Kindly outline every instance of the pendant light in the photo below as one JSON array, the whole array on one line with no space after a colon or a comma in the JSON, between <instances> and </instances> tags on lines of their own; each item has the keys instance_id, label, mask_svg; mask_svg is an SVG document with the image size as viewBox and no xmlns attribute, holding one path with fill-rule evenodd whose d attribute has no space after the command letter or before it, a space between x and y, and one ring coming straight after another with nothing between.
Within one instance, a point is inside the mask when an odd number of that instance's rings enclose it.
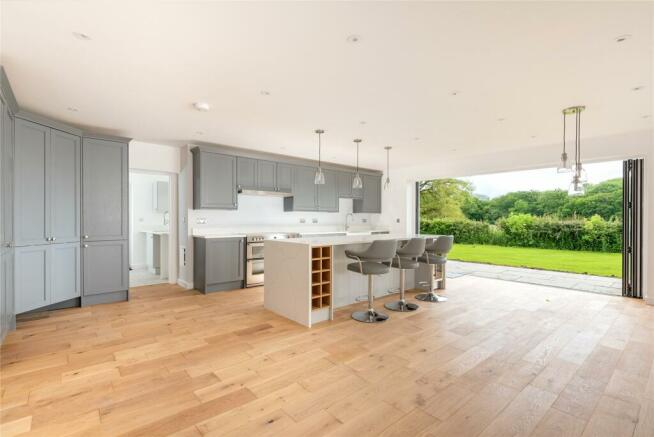
<instances>
[{"instance_id":1,"label":"pendant light","mask_svg":"<svg viewBox=\"0 0 654 437\"><path fill-rule=\"evenodd\" d=\"M388 189L389 188L391 183L389 175L389 153L392 148L391 146L387 146L383 148L386 150L387 164L386 178L384 184L384 189Z\"/></svg>"},{"instance_id":2,"label":"pendant light","mask_svg":"<svg viewBox=\"0 0 654 437\"><path fill-rule=\"evenodd\" d=\"M560 163L557 169L557 173L567 173L572 172L572 161L570 160L566 151L566 115L564 110L563 113L563 151L560 159Z\"/></svg>"},{"instance_id":3,"label":"pendant light","mask_svg":"<svg viewBox=\"0 0 654 437\"><path fill-rule=\"evenodd\" d=\"M581 112L585 110L585 106L575 106L563 109L564 120L567 115L575 115L575 155L573 168L573 177L568 192L569 195L573 196L585 194L585 184L588 180L586 171L583 167L581 160Z\"/></svg>"},{"instance_id":4,"label":"pendant light","mask_svg":"<svg viewBox=\"0 0 654 437\"><path fill-rule=\"evenodd\" d=\"M318 167L315 174L314 180L314 184L321 185L325 184L325 177L321 167L321 136L325 131L321 129L316 129L315 132L318 136L318 144L319 148L318 153Z\"/></svg>"},{"instance_id":5,"label":"pendant light","mask_svg":"<svg viewBox=\"0 0 654 437\"><path fill-rule=\"evenodd\" d=\"M352 186L353 189L361 189L363 186L362 180L359 173L359 147L362 140L360 139L354 139L353 141L355 142L356 146L356 171L355 175L353 179Z\"/></svg>"}]
</instances>

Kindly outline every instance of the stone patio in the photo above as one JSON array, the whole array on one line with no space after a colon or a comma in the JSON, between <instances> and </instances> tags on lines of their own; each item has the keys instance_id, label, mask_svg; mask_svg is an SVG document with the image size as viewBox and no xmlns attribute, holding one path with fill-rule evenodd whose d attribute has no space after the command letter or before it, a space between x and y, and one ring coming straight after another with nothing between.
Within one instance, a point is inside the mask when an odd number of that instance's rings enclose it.
<instances>
[{"instance_id":1,"label":"stone patio","mask_svg":"<svg viewBox=\"0 0 654 437\"><path fill-rule=\"evenodd\" d=\"M454 278L467 275L511 281L556 287L616 296L622 296L622 280L618 278L613 278L579 274L513 267L454 261L447 261L447 277Z\"/></svg>"}]
</instances>

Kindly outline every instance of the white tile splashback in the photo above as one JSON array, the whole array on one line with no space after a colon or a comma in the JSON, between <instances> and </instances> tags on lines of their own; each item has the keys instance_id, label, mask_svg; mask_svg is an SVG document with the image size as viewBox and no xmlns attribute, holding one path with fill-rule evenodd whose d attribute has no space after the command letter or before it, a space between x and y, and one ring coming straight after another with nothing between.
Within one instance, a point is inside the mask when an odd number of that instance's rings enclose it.
<instances>
[{"instance_id":1,"label":"white tile splashback","mask_svg":"<svg viewBox=\"0 0 654 437\"><path fill-rule=\"evenodd\" d=\"M199 232L205 234L210 230L219 233L226 233L230 230L237 232L279 231L284 230L300 232L328 231L345 229L346 214L352 212L352 199L339 199L339 213L315 212L283 212L283 198L271 196L263 196L239 194L238 200L239 204L238 210L189 210L189 227L195 235ZM379 214L354 214L354 220L349 219L354 228L374 228L379 225Z\"/></svg>"}]
</instances>

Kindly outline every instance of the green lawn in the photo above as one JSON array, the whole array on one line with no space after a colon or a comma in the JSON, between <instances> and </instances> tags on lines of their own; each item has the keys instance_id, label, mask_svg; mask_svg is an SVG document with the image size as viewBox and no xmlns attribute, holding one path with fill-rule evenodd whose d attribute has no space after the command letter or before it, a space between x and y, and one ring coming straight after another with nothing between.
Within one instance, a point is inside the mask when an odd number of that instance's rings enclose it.
<instances>
[{"instance_id":1,"label":"green lawn","mask_svg":"<svg viewBox=\"0 0 654 437\"><path fill-rule=\"evenodd\" d=\"M622 259L620 253L609 253L574 251L546 249L463 244L455 244L448 257L449 259L507 266L522 267L596 275L621 278L622 270Z\"/></svg>"}]
</instances>

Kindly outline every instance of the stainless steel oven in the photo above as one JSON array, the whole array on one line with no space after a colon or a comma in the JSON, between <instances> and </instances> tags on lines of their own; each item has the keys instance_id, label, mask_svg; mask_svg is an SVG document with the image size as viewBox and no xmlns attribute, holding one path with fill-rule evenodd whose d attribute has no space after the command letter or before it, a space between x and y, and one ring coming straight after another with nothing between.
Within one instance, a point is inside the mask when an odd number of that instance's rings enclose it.
<instances>
[{"instance_id":1,"label":"stainless steel oven","mask_svg":"<svg viewBox=\"0 0 654 437\"><path fill-rule=\"evenodd\" d=\"M246 287L250 287L259 286L264 284L264 240L277 239L296 238L301 235L293 233L276 233L274 234L264 234L248 235L246 239Z\"/></svg>"}]
</instances>

